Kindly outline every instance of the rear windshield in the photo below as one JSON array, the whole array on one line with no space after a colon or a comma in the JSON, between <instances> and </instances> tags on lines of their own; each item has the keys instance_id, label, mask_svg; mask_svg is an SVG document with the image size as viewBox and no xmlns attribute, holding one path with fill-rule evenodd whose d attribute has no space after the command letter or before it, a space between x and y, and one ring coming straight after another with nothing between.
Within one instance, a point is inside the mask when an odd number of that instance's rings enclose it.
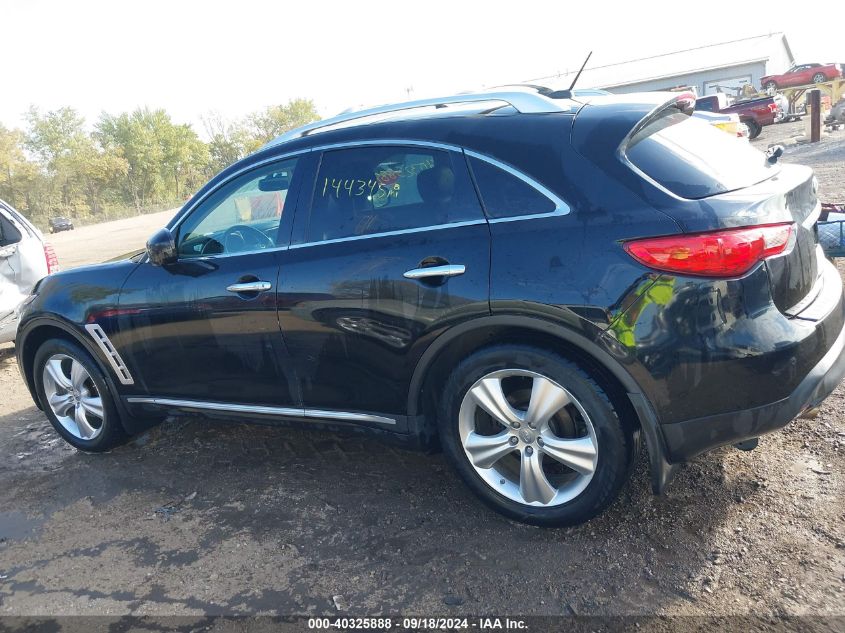
<instances>
[{"instance_id":1,"label":"rear windshield","mask_svg":"<svg viewBox=\"0 0 845 633\"><path fill-rule=\"evenodd\" d=\"M750 145L746 140L740 139L704 121L676 111L654 120L633 136L625 151L627 158L644 173L673 193L683 198L698 199L750 186L774 176L779 170L779 166L769 164L764 154Z\"/></svg>"}]
</instances>

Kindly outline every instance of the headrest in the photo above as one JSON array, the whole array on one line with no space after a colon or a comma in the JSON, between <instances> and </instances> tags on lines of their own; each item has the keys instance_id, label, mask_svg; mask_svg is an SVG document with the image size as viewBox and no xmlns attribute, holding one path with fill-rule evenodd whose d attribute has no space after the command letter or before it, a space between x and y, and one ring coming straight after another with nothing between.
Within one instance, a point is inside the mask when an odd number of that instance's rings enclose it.
<instances>
[{"instance_id":1,"label":"headrest","mask_svg":"<svg viewBox=\"0 0 845 633\"><path fill-rule=\"evenodd\" d=\"M455 180L453 171L449 167L443 166L435 166L421 172L417 175L417 189L423 201L431 203L445 203L451 201L453 195Z\"/></svg>"}]
</instances>

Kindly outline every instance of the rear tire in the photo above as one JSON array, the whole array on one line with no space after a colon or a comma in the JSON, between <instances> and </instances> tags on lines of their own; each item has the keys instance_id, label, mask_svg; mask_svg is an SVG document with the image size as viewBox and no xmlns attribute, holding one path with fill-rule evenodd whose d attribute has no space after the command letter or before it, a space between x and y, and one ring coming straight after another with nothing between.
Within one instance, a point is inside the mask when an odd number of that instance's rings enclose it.
<instances>
[{"instance_id":1,"label":"rear tire","mask_svg":"<svg viewBox=\"0 0 845 633\"><path fill-rule=\"evenodd\" d=\"M753 140L759 136L762 130L762 126L755 121L749 120L745 122L748 128L749 132L749 140Z\"/></svg>"},{"instance_id":2,"label":"rear tire","mask_svg":"<svg viewBox=\"0 0 845 633\"><path fill-rule=\"evenodd\" d=\"M817 73L813 76L812 80L814 84L816 84L823 83L827 81L827 77L822 73Z\"/></svg>"},{"instance_id":3,"label":"rear tire","mask_svg":"<svg viewBox=\"0 0 845 633\"><path fill-rule=\"evenodd\" d=\"M581 367L549 351L522 345L497 345L475 352L454 369L439 405L438 424L440 438L446 457L470 489L494 510L518 521L543 526L562 526L579 524L599 514L612 502L627 479L633 462L636 444L632 430L623 425L608 394Z\"/></svg>"},{"instance_id":4,"label":"rear tire","mask_svg":"<svg viewBox=\"0 0 845 633\"><path fill-rule=\"evenodd\" d=\"M765 92L769 94L773 94L777 91L778 87L776 83L774 81L770 81L765 84L764 88Z\"/></svg>"},{"instance_id":5,"label":"rear tire","mask_svg":"<svg viewBox=\"0 0 845 633\"><path fill-rule=\"evenodd\" d=\"M63 339L49 339L38 348L34 360L33 378L37 394L47 418L62 438L77 449L88 452L101 452L106 451L124 442L128 439L121 422L112 391L107 380L94 359L77 344Z\"/></svg>"}]
</instances>

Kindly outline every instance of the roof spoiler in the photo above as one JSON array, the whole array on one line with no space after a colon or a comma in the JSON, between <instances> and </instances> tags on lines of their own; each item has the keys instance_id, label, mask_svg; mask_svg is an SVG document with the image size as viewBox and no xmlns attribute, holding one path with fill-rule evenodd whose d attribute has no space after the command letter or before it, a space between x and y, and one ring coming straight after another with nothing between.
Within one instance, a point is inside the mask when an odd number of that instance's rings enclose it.
<instances>
[{"instance_id":1,"label":"roof spoiler","mask_svg":"<svg viewBox=\"0 0 845 633\"><path fill-rule=\"evenodd\" d=\"M619 147L624 147L637 133L651 123L664 116L678 112L691 116L695 106L695 95L691 92L679 92L667 101L663 102L646 115L636 124L622 141Z\"/></svg>"},{"instance_id":2,"label":"roof spoiler","mask_svg":"<svg viewBox=\"0 0 845 633\"><path fill-rule=\"evenodd\" d=\"M617 163L616 156L629 142L631 138L651 122L669 112L682 112L690 116L695 106L695 96L693 92L686 91L674 93L662 92L632 93L616 95L591 97L579 110L574 120L571 136L572 145L579 153L598 163L602 163L610 157Z\"/></svg>"},{"instance_id":3,"label":"roof spoiler","mask_svg":"<svg viewBox=\"0 0 845 633\"><path fill-rule=\"evenodd\" d=\"M691 116L694 110L696 103L696 97L694 93L690 92L679 92L670 99L655 107L635 125L625 137L620 145L620 149L624 148L635 135L655 120L672 113L679 112Z\"/></svg>"}]
</instances>

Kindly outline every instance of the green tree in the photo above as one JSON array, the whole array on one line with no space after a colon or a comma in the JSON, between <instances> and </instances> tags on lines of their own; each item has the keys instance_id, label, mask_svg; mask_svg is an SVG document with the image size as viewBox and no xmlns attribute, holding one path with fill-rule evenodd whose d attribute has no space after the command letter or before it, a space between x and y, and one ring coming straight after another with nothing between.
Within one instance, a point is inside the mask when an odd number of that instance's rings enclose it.
<instances>
[{"instance_id":1,"label":"green tree","mask_svg":"<svg viewBox=\"0 0 845 633\"><path fill-rule=\"evenodd\" d=\"M272 106L248 116L246 120L247 126L253 136L249 150L254 151L276 137L288 131L319 119L315 104L311 99L298 98L290 100L287 104Z\"/></svg>"},{"instance_id":2,"label":"green tree","mask_svg":"<svg viewBox=\"0 0 845 633\"><path fill-rule=\"evenodd\" d=\"M26 139L26 145L34 153L39 156L49 169L56 169L56 161L70 154L80 137L85 137L84 124L84 118L71 108L66 107L43 114L33 105L25 116L29 129Z\"/></svg>"},{"instance_id":3,"label":"green tree","mask_svg":"<svg viewBox=\"0 0 845 633\"><path fill-rule=\"evenodd\" d=\"M25 116L29 129L25 139L25 147L41 160L41 167L49 178L50 186L44 204L62 213L70 212L74 214L83 209L78 205L82 201L78 151L90 142L84 130L84 119L72 108L62 108L42 114L34 105Z\"/></svg>"},{"instance_id":4,"label":"green tree","mask_svg":"<svg viewBox=\"0 0 845 633\"><path fill-rule=\"evenodd\" d=\"M103 113L90 134L82 116L70 107L44 112L33 106L25 115L25 130L12 130L0 125L0 195L32 219L44 224L48 218L57 215L83 216L120 213L129 206L140 214L154 203L175 202L197 188L213 173L240 159L280 134L318 118L314 103L307 99L294 99L283 105L270 107L232 122L213 112L202 120L209 140L204 143L190 125L175 124L165 110L140 109L118 114Z\"/></svg>"},{"instance_id":5,"label":"green tree","mask_svg":"<svg viewBox=\"0 0 845 633\"><path fill-rule=\"evenodd\" d=\"M128 163L118 150L97 148L91 137L86 137L85 142L76 147L73 157L75 161L74 168L77 172L82 182L88 206L92 214L98 215L102 213L104 203L110 191L117 192L120 187L119 183L123 181L129 169Z\"/></svg>"},{"instance_id":6,"label":"green tree","mask_svg":"<svg viewBox=\"0 0 845 633\"><path fill-rule=\"evenodd\" d=\"M183 196L183 190L186 185L191 189L196 188L202 178L209 161L209 153L208 146L202 142L192 128L188 125L172 125L164 129L160 138L163 145L163 154L162 169L168 173L173 180L176 198L180 200Z\"/></svg>"},{"instance_id":7,"label":"green tree","mask_svg":"<svg viewBox=\"0 0 845 633\"><path fill-rule=\"evenodd\" d=\"M105 150L116 152L125 159L127 166L123 180L123 189L128 202L132 203L139 213L150 202L182 199L185 187L195 188L205 176L209 158L208 148L189 125L176 125L164 109L150 110L145 108L115 116L104 113L96 125L95 136Z\"/></svg>"},{"instance_id":8,"label":"green tree","mask_svg":"<svg viewBox=\"0 0 845 633\"><path fill-rule=\"evenodd\" d=\"M208 147L209 157L209 169L210 173L216 173L244 157L249 152L249 148L254 144L249 132L243 123L230 121L217 112L212 112L202 118L206 133L209 139Z\"/></svg>"},{"instance_id":9,"label":"green tree","mask_svg":"<svg viewBox=\"0 0 845 633\"><path fill-rule=\"evenodd\" d=\"M16 207L25 205L26 196L38 174L38 167L27 160L23 150L24 134L18 130L9 130L0 123L0 197Z\"/></svg>"}]
</instances>

